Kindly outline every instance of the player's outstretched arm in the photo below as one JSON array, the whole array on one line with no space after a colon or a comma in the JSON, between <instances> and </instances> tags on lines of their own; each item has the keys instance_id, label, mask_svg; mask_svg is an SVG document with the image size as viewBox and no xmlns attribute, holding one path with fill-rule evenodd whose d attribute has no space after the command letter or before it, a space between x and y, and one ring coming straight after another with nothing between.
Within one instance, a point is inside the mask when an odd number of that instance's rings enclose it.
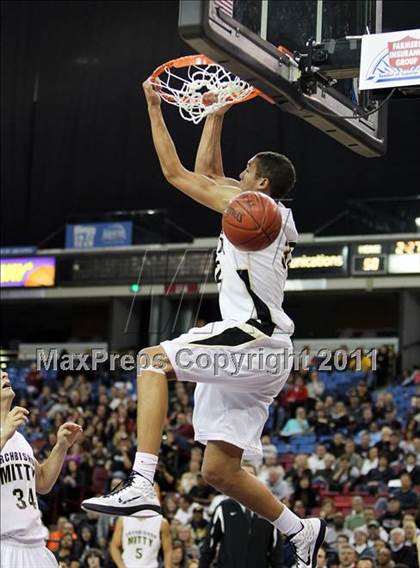
<instances>
[{"instance_id":1,"label":"player's outstretched arm","mask_svg":"<svg viewBox=\"0 0 420 568\"><path fill-rule=\"evenodd\" d=\"M154 145L158 156L163 174L169 183L196 201L218 212L223 212L230 200L239 193L239 189L230 185L220 185L214 180L206 176L192 172L184 168L177 154L175 146L164 121L160 105L160 97L153 89L148 80L143 85L148 107Z\"/></svg>"},{"instance_id":2,"label":"player's outstretched arm","mask_svg":"<svg viewBox=\"0 0 420 568\"><path fill-rule=\"evenodd\" d=\"M46 461L42 464L36 463L35 473L36 491L41 494L49 493L57 480L62 468L68 449L72 446L76 439L83 430L78 424L68 422L62 425L57 432L57 442Z\"/></svg>"},{"instance_id":3,"label":"player's outstretched arm","mask_svg":"<svg viewBox=\"0 0 420 568\"><path fill-rule=\"evenodd\" d=\"M224 113L218 112L207 116L202 133L196 156L194 172L213 177L214 176L224 177L223 163L221 149L221 137L224 117Z\"/></svg>"},{"instance_id":4,"label":"player's outstretched arm","mask_svg":"<svg viewBox=\"0 0 420 568\"><path fill-rule=\"evenodd\" d=\"M239 181L231 178L226 178L224 173L221 146L221 138L224 116L225 112L233 105L226 105L225 107L207 117L205 123L197 152L194 171L212 178L218 183L222 185L231 185L237 187L239 186Z\"/></svg>"}]
</instances>

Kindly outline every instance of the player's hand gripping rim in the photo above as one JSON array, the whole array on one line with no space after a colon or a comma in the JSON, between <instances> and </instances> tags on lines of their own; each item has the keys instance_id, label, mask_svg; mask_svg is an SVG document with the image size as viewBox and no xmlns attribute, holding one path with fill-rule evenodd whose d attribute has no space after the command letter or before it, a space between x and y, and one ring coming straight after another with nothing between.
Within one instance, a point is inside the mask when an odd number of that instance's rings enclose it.
<instances>
[{"instance_id":1,"label":"player's hand gripping rim","mask_svg":"<svg viewBox=\"0 0 420 568\"><path fill-rule=\"evenodd\" d=\"M157 90L152 84L150 79L147 79L147 80L143 82L143 88L148 106L150 107L155 106L160 106L161 102L161 98Z\"/></svg>"}]
</instances>

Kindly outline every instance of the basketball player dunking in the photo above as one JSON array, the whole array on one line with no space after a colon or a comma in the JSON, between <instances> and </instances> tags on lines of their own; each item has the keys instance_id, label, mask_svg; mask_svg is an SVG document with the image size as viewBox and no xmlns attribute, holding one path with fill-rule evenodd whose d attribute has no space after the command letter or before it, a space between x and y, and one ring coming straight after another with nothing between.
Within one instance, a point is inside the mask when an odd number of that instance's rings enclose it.
<instances>
[{"instance_id":1,"label":"basketball player dunking","mask_svg":"<svg viewBox=\"0 0 420 568\"><path fill-rule=\"evenodd\" d=\"M268 407L287 381L292 364L292 345L290 337L294 330L294 324L282 309L283 294L287 273L287 265L297 234L291 211L279 204L283 222L282 230L273 243L261 251L249 253L239 251L221 234L217 251L216 273L219 289L219 302L223 320L192 329L178 338L144 350L142 354L149 357L150 364L141 370L138 379L138 450L130 479L111 494L85 501L83 508L112 515L142 516L160 512L159 502L154 492L152 483L160 448L162 431L168 404L168 379L197 382L193 419L196 440L206 445L202 472L206 481L220 491L271 522L278 530L287 536L294 550L299 568L316 566L317 552L325 537L325 522L317 518L301 519L274 497L265 485L241 468L242 459L251 459L262 455L260 438L268 415ZM147 80L143 85L147 101L154 144L163 173L168 182L197 202L222 214L231 199L244 191L262 191L279 200L291 190L295 182L295 170L289 159L273 152L262 152L249 160L238 181L223 177L220 143L223 112L207 118L197 156L195 172L188 171L182 166L162 115L160 97ZM268 361L267 357L275 357L284 364L274 374L263 361ZM224 363L217 369L214 364L203 369L198 357ZM188 361L182 358L188 352Z\"/></svg>"},{"instance_id":2,"label":"basketball player dunking","mask_svg":"<svg viewBox=\"0 0 420 568\"><path fill-rule=\"evenodd\" d=\"M81 431L81 427L73 423L64 423L57 432L57 442L46 461L41 465L36 461L31 447L17 429L27 421L28 410L21 407L10 408L15 395L6 372L1 372L0 411L1 427L0 462L1 499L1 565L5 568L57 568L58 564L53 555L45 546L47 530L42 523L37 501L36 493L46 494L51 490L59 475L67 452Z\"/></svg>"}]
</instances>

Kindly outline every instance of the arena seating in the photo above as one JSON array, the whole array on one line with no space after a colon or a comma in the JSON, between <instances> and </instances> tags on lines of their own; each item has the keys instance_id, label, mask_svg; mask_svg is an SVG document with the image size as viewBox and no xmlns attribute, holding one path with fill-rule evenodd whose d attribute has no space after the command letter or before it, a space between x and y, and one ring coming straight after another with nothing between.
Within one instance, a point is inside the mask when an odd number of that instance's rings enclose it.
<instances>
[{"instance_id":1,"label":"arena seating","mask_svg":"<svg viewBox=\"0 0 420 568\"><path fill-rule=\"evenodd\" d=\"M264 433L265 457L258 473L274 492L283 498L300 514L322 515L335 535L341 534L339 513L348 518L352 510L354 497L362 496L364 509L373 508L374 518L380 520L391 494L398 495L399 475L409 469L415 492L420 493L419 471L420 467L420 386L414 382L405 385L395 376L385 388L374 390L375 376L346 370L339 372L318 372L323 391L319 396L310 396L310 389L299 402L288 402L287 395L299 374L310 387L309 371L293 372L285 388L271 409ZM133 458L136 412L135 393L136 375L118 370L112 374L106 367L87 374L48 370L37 371L31 361L9 363L7 370L17 395L16 402L26 404L33 416L23 432L32 444L37 458L41 461L48 453L54 440L54 433L63 420L72 420L82 424L85 434L84 439L71 450L58 483L50 495L38 498L45 521L51 532L50 547L58 557L69 553L62 548L60 528L63 518L71 524L74 535L74 547L69 554L83 563L83 556L90 547L97 547L101 552L104 567L112 567L107 548L113 524L87 515L80 510L80 502L85 497L102 492L130 473L121 460L124 451ZM176 519L180 495L189 494L193 507L202 452L194 443L191 424L193 405L193 385L181 383L171 386L170 405L157 480L162 490L165 515L171 523L174 538L178 538L179 524ZM392 432L397 432L401 451L397 463L390 463L382 481L376 462L372 464L374 475L361 473L360 469L368 464L368 448L361 446L364 433L370 433L369 447L377 446L380 457L389 453L389 424ZM286 437L280 431L299 405L306 410L308 429L299 434ZM368 384L366 400L360 402L358 409L371 408L373 417L369 425L361 425L362 415L349 409L349 395L357 396L357 386L361 381ZM325 447L333 465L330 472L326 469L311 471L308 461L314 457L320 444ZM356 456L350 470L342 475L339 470L348 450L346 443L355 440ZM198 556L204 532L195 532L191 519L191 541L187 548L191 557ZM405 528L414 514L420 520L419 507L402 511L399 525ZM327 544L330 567L338 564L336 540ZM200 489L201 503L210 503L215 492L208 485ZM345 402L347 420L340 422L336 414L337 401ZM326 428L317 431L318 409L320 404L326 415ZM300 487L300 479L309 476L312 496ZM87 526L91 529L90 543L82 542L81 529ZM377 406L384 394L390 394L386 409L389 415ZM334 437L337 432L343 433L343 446L334 446ZM408 463L410 451L415 453L417 464L414 470ZM267 481L267 475L274 467L276 480ZM292 555L286 553L286 567L293 563ZM274 453L277 459L268 466L268 455ZM127 450L122 447L121 438L130 441ZM354 546L352 533L345 532L350 542ZM394 488L388 486L388 479L396 480Z\"/></svg>"}]
</instances>

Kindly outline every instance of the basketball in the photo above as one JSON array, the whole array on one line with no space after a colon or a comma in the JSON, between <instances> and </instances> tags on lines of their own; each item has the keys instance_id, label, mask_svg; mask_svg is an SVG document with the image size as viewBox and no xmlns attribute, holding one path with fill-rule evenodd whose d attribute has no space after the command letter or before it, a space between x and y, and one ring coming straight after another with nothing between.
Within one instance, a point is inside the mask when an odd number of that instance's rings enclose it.
<instances>
[{"instance_id":1,"label":"basketball","mask_svg":"<svg viewBox=\"0 0 420 568\"><path fill-rule=\"evenodd\" d=\"M282 224L282 219L278 205L272 198L261 192L247 191L234 198L228 205L224 212L222 222L223 232L231 243L240 250L249 252L262 250L270 245L278 237Z\"/></svg>"}]
</instances>

